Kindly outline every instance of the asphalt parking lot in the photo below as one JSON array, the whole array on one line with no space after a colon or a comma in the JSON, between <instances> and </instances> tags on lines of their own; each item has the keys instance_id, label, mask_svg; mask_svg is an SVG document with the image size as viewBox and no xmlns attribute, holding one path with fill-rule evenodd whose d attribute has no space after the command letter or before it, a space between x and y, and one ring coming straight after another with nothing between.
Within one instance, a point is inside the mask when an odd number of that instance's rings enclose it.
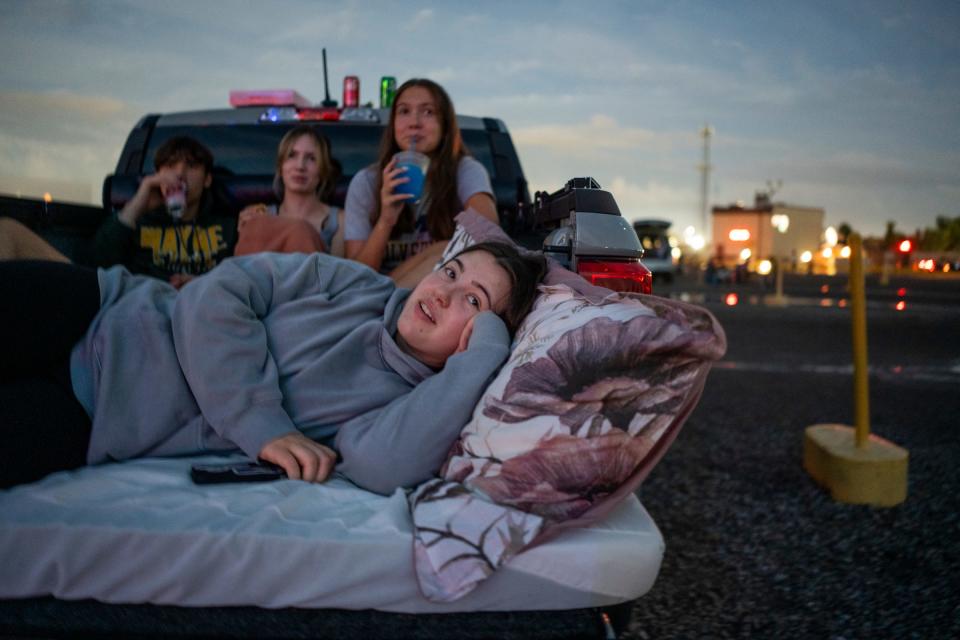
<instances>
[{"instance_id":1,"label":"asphalt parking lot","mask_svg":"<svg viewBox=\"0 0 960 640\"><path fill-rule=\"evenodd\" d=\"M960 280L905 281L868 289L871 431L909 450L908 498L900 507L880 508L839 504L809 478L801 464L804 428L817 423L852 424L853 413L849 310L842 278L792 281L786 306L764 305L765 290L760 283L729 287L705 287L689 279L658 287L658 293L695 300L715 312L728 334L728 355L711 371L701 403L639 494L668 542L663 567L653 590L636 604L626 638L960 638L960 421Z\"/></svg>"},{"instance_id":2,"label":"asphalt parking lot","mask_svg":"<svg viewBox=\"0 0 960 640\"><path fill-rule=\"evenodd\" d=\"M716 315L728 334L728 352L711 373L700 404L639 493L667 542L663 565L653 589L633 606L630 624L621 637L628 639L899 639L960 638L960 420L960 280L900 281L867 290L872 431L910 450L908 500L893 509L839 504L813 483L800 464L804 429L816 423L851 423L853 411L849 312L843 279L810 278L788 281L786 305L767 304L771 292L758 282L712 288L686 278L656 291L703 304ZM281 610L221 607L201 611L148 605L116 606L89 602L67 603L44 599L26 603L7 602L0 609L0 629L16 629L24 637L99 637L285 637L367 637L490 638L591 637L600 632L593 617L575 621L550 612L424 616L305 610Z\"/></svg>"}]
</instances>

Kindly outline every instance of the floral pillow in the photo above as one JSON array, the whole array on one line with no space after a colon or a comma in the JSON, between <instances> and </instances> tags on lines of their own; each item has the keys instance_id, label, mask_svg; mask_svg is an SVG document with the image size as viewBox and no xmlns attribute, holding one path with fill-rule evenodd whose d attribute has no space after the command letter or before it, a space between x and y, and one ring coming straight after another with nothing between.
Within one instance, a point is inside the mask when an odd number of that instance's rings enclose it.
<instances>
[{"instance_id":1,"label":"floral pillow","mask_svg":"<svg viewBox=\"0 0 960 640\"><path fill-rule=\"evenodd\" d=\"M545 540L563 528L585 525L605 516L619 501L634 491L665 452L698 400L711 363L725 352L725 334L711 314L702 308L653 296L614 294L556 266L549 275L537 303L518 331L508 362L489 386L455 444L439 478L424 483L409 496L415 531L416 568L423 593L434 601L451 601L463 596L522 549ZM475 241L503 238L486 236L482 224L463 236Z\"/></svg>"}]
</instances>

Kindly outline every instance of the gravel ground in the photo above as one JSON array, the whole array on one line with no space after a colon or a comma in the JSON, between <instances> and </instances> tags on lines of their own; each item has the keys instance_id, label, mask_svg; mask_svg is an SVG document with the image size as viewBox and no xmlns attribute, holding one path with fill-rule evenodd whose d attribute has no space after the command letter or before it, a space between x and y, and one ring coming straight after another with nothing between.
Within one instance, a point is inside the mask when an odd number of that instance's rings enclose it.
<instances>
[{"instance_id":1,"label":"gravel ground","mask_svg":"<svg viewBox=\"0 0 960 640\"><path fill-rule=\"evenodd\" d=\"M873 431L910 450L908 500L900 506L886 509L837 503L813 483L801 466L804 427L823 422L850 423L850 376L757 372L717 368L712 372L701 403L662 462L641 489L641 498L666 537L667 548L661 573L652 591L635 605L626 638L832 638L960 638L960 440L960 394L951 382L871 380ZM730 344L747 339L749 328L726 327Z\"/></svg>"},{"instance_id":2,"label":"gravel ground","mask_svg":"<svg viewBox=\"0 0 960 640\"><path fill-rule=\"evenodd\" d=\"M909 493L905 504L885 509L839 504L814 484L801 466L803 431L807 426L825 422L851 423L850 376L833 367L814 373L792 370L805 363L830 364L850 335L835 319L810 310L792 312L731 310L709 305L725 327L730 345L725 365L711 372L701 403L639 493L668 543L663 565L654 589L635 604L624 640L722 638L923 639L960 638L960 395L958 388L960 345L956 313L947 323L923 311L910 319L909 331L899 320L881 319L871 326L871 366L889 369L901 361L917 369L919 376L871 375L871 422L874 432L910 450ZM412 616L398 622L395 618L357 617L304 612L291 630L288 616L271 625L271 611L244 612L236 610L204 612L204 623L261 637L255 629L287 625L290 637L371 637L371 626L384 637L402 637L415 630L423 637L444 637L451 625L433 630L435 620ZM148 623L155 637L198 635L196 620L166 610L147 617L141 607L111 608L112 622L95 603L76 607L71 628L141 629ZM484 638L545 637L551 613L538 622L519 615L518 636L511 614L494 614L484 625L471 624ZM8 611L8 620L50 619L42 601L23 614ZM775 361L787 365L774 370L752 370L735 363ZM576 635L584 630L567 622L562 635ZM79 626L87 617L100 625Z\"/></svg>"}]
</instances>

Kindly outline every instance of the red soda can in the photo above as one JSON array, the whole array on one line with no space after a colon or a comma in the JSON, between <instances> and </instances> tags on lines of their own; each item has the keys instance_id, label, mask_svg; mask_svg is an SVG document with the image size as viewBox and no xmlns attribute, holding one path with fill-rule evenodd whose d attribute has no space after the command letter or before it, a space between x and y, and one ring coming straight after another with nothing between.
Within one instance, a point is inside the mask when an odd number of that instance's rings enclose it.
<instances>
[{"instance_id":1,"label":"red soda can","mask_svg":"<svg viewBox=\"0 0 960 640\"><path fill-rule=\"evenodd\" d=\"M343 105L345 108L350 107L359 107L360 84L359 77L351 75L349 76L345 76L343 86Z\"/></svg>"}]
</instances>

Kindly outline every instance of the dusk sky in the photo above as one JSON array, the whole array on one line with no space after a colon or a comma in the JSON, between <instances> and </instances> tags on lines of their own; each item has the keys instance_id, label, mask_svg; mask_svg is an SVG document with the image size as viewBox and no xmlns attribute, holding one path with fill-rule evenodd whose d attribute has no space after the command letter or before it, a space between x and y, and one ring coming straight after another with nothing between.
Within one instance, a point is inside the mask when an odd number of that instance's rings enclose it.
<instances>
[{"instance_id":1,"label":"dusk sky","mask_svg":"<svg viewBox=\"0 0 960 640\"><path fill-rule=\"evenodd\" d=\"M890 219L904 232L934 225L936 215L960 216L960 2L816 1L790 2L523 2L403 2L357 1L180 2L0 0L0 191L98 202L103 176L112 171L128 131L144 113L227 107L230 89L294 88L314 102L323 99L321 47L327 47L331 89L338 99L344 74L361 77L361 101L374 100L381 75L430 77L446 87L460 113L501 118L513 134L531 189L556 190L570 177L590 175L613 192L626 218L669 218L676 233L700 220L701 128L713 127L709 204L747 202L770 181L783 181L773 199L796 205L824 207L827 225L847 222L867 235L880 235Z\"/></svg>"}]
</instances>

